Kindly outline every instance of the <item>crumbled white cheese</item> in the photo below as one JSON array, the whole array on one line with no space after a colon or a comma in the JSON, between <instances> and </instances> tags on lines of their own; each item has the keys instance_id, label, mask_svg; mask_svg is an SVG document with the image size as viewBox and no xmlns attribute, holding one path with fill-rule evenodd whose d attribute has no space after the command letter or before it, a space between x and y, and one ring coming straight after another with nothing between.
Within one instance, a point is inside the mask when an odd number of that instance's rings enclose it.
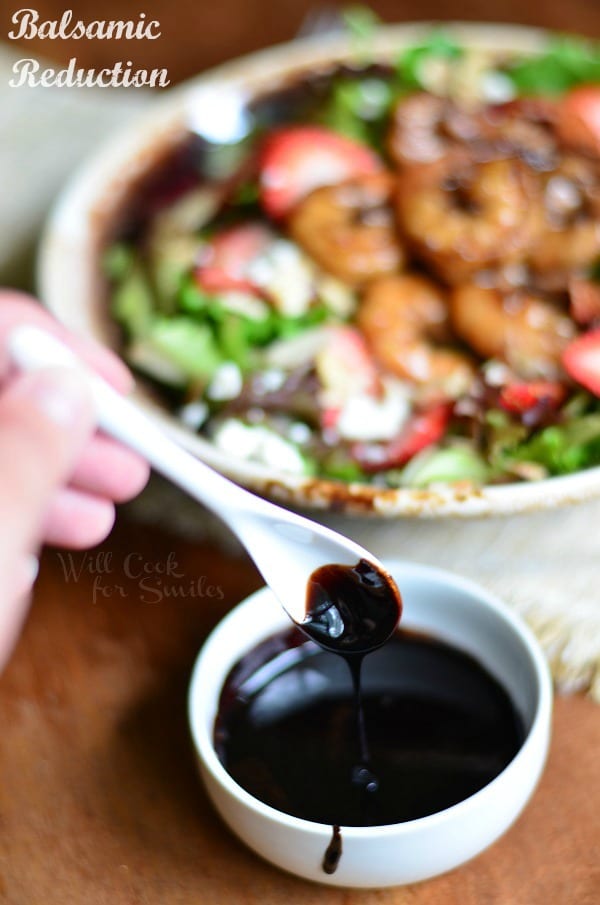
<instances>
[{"instance_id":1,"label":"crumbled white cheese","mask_svg":"<svg viewBox=\"0 0 600 905\"><path fill-rule=\"evenodd\" d=\"M311 439L312 433L308 425L302 422L295 422L288 428L288 437L295 445L304 445Z\"/></svg>"},{"instance_id":2,"label":"crumbled white cheese","mask_svg":"<svg viewBox=\"0 0 600 905\"><path fill-rule=\"evenodd\" d=\"M360 94L360 105L359 114L361 118L368 120L373 120L379 118L385 111L389 104L391 92L391 90L387 83L378 78L363 78L356 84Z\"/></svg>"},{"instance_id":3,"label":"crumbled white cheese","mask_svg":"<svg viewBox=\"0 0 600 905\"><path fill-rule=\"evenodd\" d=\"M384 386L384 393L382 397L376 397L371 394L362 393L351 396L345 403L340 413L336 426L338 434L345 439L361 441L374 441L391 439L398 434L411 412L410 398L408 389L398 381L389 381Z\"/></svg>"},{"instance_id":4,"label":"crumbled white cheese","mask_svg":"<svg viewBox=\"0 0 600 905\"><path fill-rule=\"evenodd\" d=\"M217 368L207 389L206 394L208 398L214 401L225 401L233 399L237 397L242 389L243 381L243 377L240 368L233 362L225 362Z\"/></svg>"},{"instance_id":5,"label":"crumbled white cheese","mask_svg":"<svg viewBox=\"0 0 600 905\"><path fill-rule=\"evenodd\" d=\"M498 104L505 103L512 100L516 97L516 90L514 84L508 75L497 70L491 70L483 73L481 80L481 93L484 100L491 104Z\"/></svg>"},{"instance_id":6,"label":"crumbled white cheese","mask_svg":"<svg viewBox=\"0 0 600 905\"><path fill-rule=\"evenodd\" d=\"M277 471L298 474L305 473L305 463L299 451L291 444L267 428L259 425L248 426L233 418L225 421L217 430L214 437L215 446L223 452L245 460L252 461L271 467Z\"/></svg>"},{"instance_id":7,"label":"crumbled white cheese","mask_svg":"<svg viewBox=\"0 0 600 905\"><path fill-rule=\"evenodd\" d=\"M483 367L486 382L491 386L500 387L505 385L515 378L511 369L506 363L493 359L485 363Z\"/></svg>"},{"instance_id":8,"label":"crumbled white cheese","mask_svg":"<svg viewBox=\"0 0 600 905\"><path fill-rule=\"evenodd\" d=\"M186 426L193 430L197 430L203 425L207 418L209 413L209 409L205 402L198 400L185 404L178 412L178 417Z\"/></svg>"},{"instance_id":9,"label":"crumbled white cheese","mask_svg":"<svg viewBox=\"0 0 600 905\"><path fill-rule=\"evenodd\" d=\"M311 262L294 243L284 239L277 239L269 245L265 251L249 264L248 277L252 283L264 290L280 313L290 316L300 316L306 312L315 295L315 285L314 268Z\"/></svg>"},{"instance_id":10,"label":"crumbled white cheese","mask_svg":"<svg viewBox=\"0 0 600 905\"><path fill-rule=\"evenodd\" d=\"M213 437L213 440L217 448L226 453L242 459L252 459L257 446L256 436L254 432L255 428L246 426L236 419L228 419L217 429Z\"/></svg>"},{"instance_id":11,"label":"crumbled white cheese","mask_svg":"<svg viewBox=\"0 0 600 905\"><path fill-rule=\"evenodd\" d=\"M277 391L285 384L286 372L279 368L269 368L257 374L254 380L254 384L257 392L268 393L272 393Z\"/></svg>"}]
</instances>

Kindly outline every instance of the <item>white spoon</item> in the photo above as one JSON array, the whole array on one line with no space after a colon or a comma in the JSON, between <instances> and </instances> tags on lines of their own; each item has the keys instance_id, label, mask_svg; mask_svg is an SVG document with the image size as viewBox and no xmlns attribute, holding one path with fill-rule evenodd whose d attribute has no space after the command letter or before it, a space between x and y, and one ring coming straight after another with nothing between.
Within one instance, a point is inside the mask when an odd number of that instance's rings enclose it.
<instances>
[{"instance_id":1,"label":"white spoon","mask_svg":"<svg viewBox=\"0 0 600 905\"><path fill-rule=\"evenodd\" d=\"M270 588L293 621L300 624L307 618L307 586L313 571L327 564L353 566L365 559L381 575L398 608L397 617L391 619L389 607L381 629L388 633L372 643L365 639L365 650L378 646L391 634L400 615L400 600L395 584L378 560L358 544L327 528L267 501L236 485L183 449L136 406L118 393L90 369L63 343L38 327L24 325L14 329L8 339L9 353L16 365L25 370L56 366L74 367L90 385L96 407L98 424L106 433L143 456L155 469L219 516L242 542ZM335 621L325 627L333 642L340 627Z\"/></svg>"}]
</instances>

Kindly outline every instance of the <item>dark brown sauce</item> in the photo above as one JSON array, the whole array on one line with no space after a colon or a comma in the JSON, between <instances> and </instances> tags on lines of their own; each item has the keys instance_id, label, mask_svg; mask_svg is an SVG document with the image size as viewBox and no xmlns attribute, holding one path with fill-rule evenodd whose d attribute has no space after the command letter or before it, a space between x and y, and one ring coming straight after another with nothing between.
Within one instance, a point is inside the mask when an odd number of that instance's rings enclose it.
<instances>
[{"instance_id":1,"label":"dark brown sauce","mask_svg":"<svg viewBox=\"0 0 600 905\"><path fill-rule=\"evenodd\" d=\"M340 827L334 824L332 831L332 837L328 847L325 852L322 864L323 871L328 874L333 874L336 870L342 855L343 850L343 846Z\"/></svg>"},{"instance_id":2,"label":"dark brown sauce","mask_svg":"<svg viewBox=\"0 0 600 905\"><path fill-rule=\"evenodd\" d=\"M519 750L525 733L505 690L471 657L433 638L397 630L402 608L400 593L390 576L363 559L353 567L331 564L314 571L307 586L306 617L298 629L281 632L251 650L232 670L223 688L215 729L215 749L228 772L246 791L275 808L299 818L332 825L332 836L321 865L325 873L334 874L342 855L341 826L371 826L395 824L439 812L474 794L498 775Z\"/></svg>"},{"instance_id":3,"label":"dark brown sauce","mask_svg":"<svg viewBox=\"0 0 600 905\"><path fill-rule=\"evenodd\" d=\"M340 655L347 663L352 681L355 730L357 745L356 760L349 777L351 787L360 797L360 811L366 817L370 810L370 798L379 790L379 780L371 767L362 696L362 664L365 656L383 645L391 636L397 627L402 611L402 601L396 584L389 575L364 558L354 566L328 564L314 571L307 585L306 616L300 628L323 649ZM334 826L332 841L324 857L323 869L333 874L341 857L341 836Z\"/></svg>"},{"instance_id":4,"label":"dark brown sauce","mask_svg":"<svg viewBox=\"0 0 600 905\"><path fill-rule=\"evenodd\" d=\"M360 685L365 727L369 745L367 770L377 781L356 775L364 756L356 729L356 690L343 659L319 648L296 629L278 633L257 646L234 667L223 688L215 730L215 750L231 776L251 794L280 811L315 822L337 826L374 826L398 823L436 813L469 797L495 778L517 754L524 736L522 724L505 690L472 657L435 639L402 630L396 631L389 641L364 659ZM335 832L323 865L335 870L335 855L342 842Z\"/></svg>"},{"instance_id":5,"label":"dark brown sauce","mask_svg":"<svg viewBox=\"0 0 600 905\"><path fill-rule=\"evenodd\" d=\"M300 626L307 635L325 649L343 655L363 655L383 645L395 630L400 618L402 607L401 599L396 585L391 577L366 560L362 559L353 567L334 564L323 566L311 575L307 590L306 617Z\"/></svg>"}]
</instances>

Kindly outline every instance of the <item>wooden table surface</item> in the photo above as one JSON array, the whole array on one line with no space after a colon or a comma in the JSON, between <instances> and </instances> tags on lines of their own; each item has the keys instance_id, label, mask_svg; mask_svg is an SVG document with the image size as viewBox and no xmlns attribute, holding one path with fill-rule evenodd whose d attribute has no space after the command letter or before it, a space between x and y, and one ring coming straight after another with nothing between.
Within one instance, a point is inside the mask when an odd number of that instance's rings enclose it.
<instances>
[{"instance_id":1,"label":"wooden table surface","mask_svg":"<svg viewBox=\"0 0 600 905\"><path fill-rule=\"evenodd\" d=\"M192 663L203 638L228 608L260 583L252 567L204 544L200 549L157 529L141 527L123 513L112 536L94 555L45 553L24 637L0 682L0 902L7 905L155 905L387 905L597 905L600 901L600 709L581 696L556 701L550 761L540 786L524 815L499 843L471 863L443 877L415 886L384 891L356 892L321 888L286 875L258 859L232 836L212 811L196 774L186 721L186 690ZM141 9L162 21L163 38L125 49L106 42L23 42L24 49L66 62L74 53L83 66L109 65L127 55L138 66L167 66L174 81L234 55L289 38L313 3L309 0L224 0L208 5L149 0L132 8L118 0L70 2L75 15L90 19L135 17ZM599 0L553 0L527 5L518 0L458 0L451 6L443 0L383 0L372 4L385 19L455 18L523 22L599 35ZM58 17L66 6L57 0L37 0L41 18ZM0 20L5 35L14 5L3 4ZM161 571L171 562L171 576L161 580Z\"/></svg>"},{"instance_id":2,"label":"wooden table surface","mask_svg":"<svg viewBox=\"0 0 600 905\"><path fill-rule=\"evenodd\" d=\"M135 68L168 67L171 80L175 82L235 56L290 39L298 29L309 10L355 5L350 1L337 3L324 0L223 0L193 3L182 0L146 0L138 4L116 0L72 0L67 4L62 0L38 0L33 4L41 19L58 19L67 7L73 10L74 17L86 20L137 19L140 12L146 13L146 20L158 19L161 25L161 39L140 41L22 40L20 44L27 56L40 55L65 63L74 55L85 68L111 66L118 60L132 60ZM368 4L386 22L447 19L495 22L513 22L600 37L600 7L597 0L545 0L541 3L525 3L519 0L404 0L373 0ZM2 3L0 7L0 40L11 28L10 20L14 11L28 4Z\"/></svg>"}]
</instances>

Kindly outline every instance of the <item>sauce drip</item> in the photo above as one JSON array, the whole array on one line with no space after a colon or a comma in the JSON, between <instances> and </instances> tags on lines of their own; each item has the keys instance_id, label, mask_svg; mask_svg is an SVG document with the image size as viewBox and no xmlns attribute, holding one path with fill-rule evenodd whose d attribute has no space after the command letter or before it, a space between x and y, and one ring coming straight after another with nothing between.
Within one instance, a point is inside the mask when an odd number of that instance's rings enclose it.
<instances>
[{"instance_id":1,"label":"sauce drip","mask_svg":"<svg viewBox=\"0 0 600 905\"><path fill-rule=\"evenodd\" d=\"M328 874L333 874L336 870L342 855L343 847L340 826L334 825L332 832L332 837L328 847L325 852L322 864L323 871Z\"/></svg>"},{"instance_id":2,"label":"sauce drip","mask_svg":"<svg viewBox=\"0 0 600 905\"><path fill-rule=\"evenodd\" d=\"M359 796L362 821L368 822L370 799L379 789L379 780L371 768L362 697L361 673L364 656L383 645L390 637L398 625L402 609L401 598L396 585L389 575L363 558L353 567L331 563L314 571L309 580L307 590L306 616L300 628L321 647L339 655L345 660L350 671L353 689L357 759L350 772L350 783ZM326 872L334 872L341 855L341 835L340 850L334 867ZM334 824L334 833L330 849L337 837ZM327 863L327 852L323 864Z\"/></svg>"}]
</instances>

